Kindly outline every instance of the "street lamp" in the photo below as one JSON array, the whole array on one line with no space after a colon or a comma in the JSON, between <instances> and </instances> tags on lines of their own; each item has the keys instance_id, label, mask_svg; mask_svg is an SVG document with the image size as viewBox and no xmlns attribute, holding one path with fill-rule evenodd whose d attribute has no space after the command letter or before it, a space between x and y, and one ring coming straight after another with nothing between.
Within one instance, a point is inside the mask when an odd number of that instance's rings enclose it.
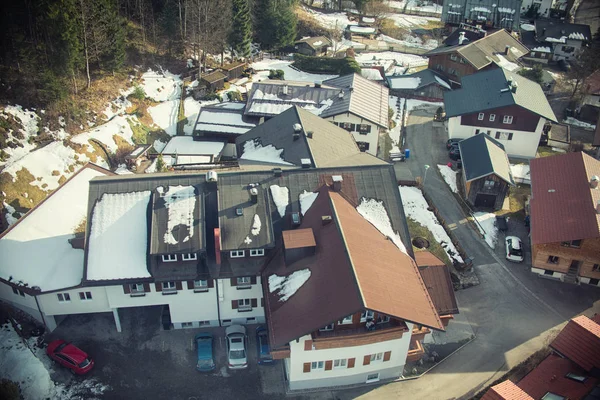
<instances>
[{"instance_id":1,"label":"street lamp","mask_svg":"<svg viewBox=\"0 0 600 400\"><path fill-rule=\"evenodd\" d=\"M427 172L430 167L429 165L424 165L425 170L423 182L423 187L425 184L426 179L427 175Z\"/></svg>"}]
</instances>

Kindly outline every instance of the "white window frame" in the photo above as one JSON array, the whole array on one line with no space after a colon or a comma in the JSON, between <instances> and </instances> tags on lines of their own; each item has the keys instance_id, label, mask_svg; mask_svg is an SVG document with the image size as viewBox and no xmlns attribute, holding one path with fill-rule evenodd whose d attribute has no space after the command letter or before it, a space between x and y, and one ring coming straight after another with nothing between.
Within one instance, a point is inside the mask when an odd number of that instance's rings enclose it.
<instances>
[{"instance_id":1,"label":"white window frame","mask_svg":"<svg viewBox=\"0 0 600 400\"><path fill-rule=\"evenodd\" d=\"M79 298L82 301L91 301L93 298L92 294L90 291L87 291L83 292L78 292Z\"/></svg>"},{"instance_id":2,"label":"white window frame","mask_svg":"<svg viewBox=\"0 0 600 400\"><path fill-rule=\"evenodd\" d=\"M479 121L483 121L485 117L485 114L483 113L478 113L478 119Z\"/></svg>"},{"instance_id":3,"label":"white window frame","mask_svg":"<svg viewBox=\"0 0 600 400\"><path fill-rule=\"evenodd\" d=\"M130 295L135 297L136 296L144 295L145 293L145 291L144 284L140 283L132 283L134 284L129 284L130 291ZM140 288L141 286L141 290Z\"/></svg>"},{"instance_id":4,"label":"white window frame","mask_svg":"<svg viewBox=\"0 0 600 400\"><path fill-rule=\"evenodd\" d=\"M174 281L169 281L165 282L161 282L162 293L163 292L175 292L177 291L176 282Z\"/></svg>"},{"instance_id":5,"label":"white window frame","mask_svg":"<svg viewBox=\"0 0 600 400\"><path fill-rule=\"evenodd\" d=\"M490 114L489 116L489 120L490 122L494 122L495 120L496 114Z\"/></svg>"},{"instance_id":6,"label":"white window frame","mask_svg":"<svg viewBox=\"0 0 600 400\"><path fill-rule=\"evenodd\" d=\"M484 189L490 190L494 188L495 186L495 181L491 180L485 180L484 183Z\"/></svg>"},{"instance_id":7,"label":"white window frame","mask_svg":"<svg viewBox=\"0 0 600 400\"><path fill-rule=\"evenodd\" d=\"M364 310L361 314L360 322L365 322L369 319L373 320L374 318L374 312L370 310Z\"/></svg>"},{"instance_id":8,"label":"white window frame","mask_svg":"<svg viewBox=\"0 0 600 400\"><path fill-rule=\"evenodd\" d=\"M371 364L376 363L383 362L383 352L378 352L380 353L375 353L370 355L370 362Z\"/></svg>"},{"instance_id":9,"label":"white window frame","mask_svg":"<svg viewBox=\"0 0 600 400\"><path fill-rule=\"evenodd\" d=\"M197 260L197 254L195 253L184 253L186 254L182 254L182 261L193 261Z\"/></svg>"},{"instance_id":10,"label":"white window frame","mask_svg":"<svg viewBox=\"0 0 600 400\"><path fill-rule=\"evenodd\" d=\"M194 280L193 289L195 290L199 290L208 289L208 280Z\"/></svg>"},{"instance_id":11,"label":"white window frame","mask_svg":"<svg viewBox=\"0 0 600 400\"><path fill-rule=\"evenodd\" d=\"M234 250L230 251L230 257L233 258L241 258L245 257L245 251L243 250Z\"/></svg>"},{"instance_id":12,"label":"white window frame","mask_svg":"<svg viewBox=\"0 0 600 400\"><path fill-rule=\"evenodd\" d=\"M199 327L208 326L212 325L210 324L212 323L208 320L202 320L204 321L199 321Z\"/></svg>"},{"instance_id":13,"label":"white window frame","mask_svg":"<svg viewBox=\"0 0 600 400\"><path fill-rule=\"evenodd\" d=\"M500 131L499 134L500 134L498 140L510 140L510 132L504 132Z\"/></svg>"},{"instance_id":14,"label":"white window frame","mask_svg":"<svg viewBox=\"0 0 600 400\"><path fill-rule=\"evenodd\" d=\"M338 322L338 324L342 325L351 324L353 320L353 315L350 315L343 318L343 319Z\"/></svg>"},{"instance_id":15,"label":"white window frame","mask_svg":"<svg viewBox=\"0 0 600 400\"><path fill-rule=\"evenodd\" d=\"M455 53L451 53L450 55L450 59L453 61L458 61L458 57Z\"/></svg>"},{"instance_id":16,"label":"white window frame","mask_svg":"<svg viewBox=\"0 0 600 400\"><path fill-rule=\"evenodd\" d=\"M250 251L250 255L251 257L255 257L264 256L264 249L251 249Z\"/></svg>"},{"instance_id":17,"label":"white window frame","mask_svg":"<svg viewBox=\"0 0 600 400\"><path fill-rule=\"evenodd\" d=\"M71 301L69 293L57 293L58 302L61 303L67 303Z\"/></svg>"},{"instance_id":18,"label":"white window frame","mask_svg":"<svg viewBox=\"0 0 600 400\"><path fill-rule=\"evenodd\" d=\"M372 373L368 374L365 382L367 383L371 383L378 382L380 379L378 371L377 373ZM375 376L375 377L372 376L376 375ZM370 378L371 377L373 378Z\"/></svg>"},{"instance_id":19,"label":"white window frame","mask_svg":"<svg viewBox=\"0 0 600 400\"><path fill-rule=\"evenodd\" d=\"M252 303L250 298L246 298L248 299L238 299L237 302L238 302L237 307L238 310L242 310L243 311L252 309Z\"/></svg>"},{"instance_id":20,"label":"white window frame","mask_svg":"<svg viewBox=\"0 0 600 400\"><path fill-rule=\"evenodd\" d=\"M325 366L325 361L315 361L311 362L311 371L324 370Z\"/></svg>"},{"instance_id":21,"label":"white window frame","mask_svg":"<svg viewBox=\"0 0 600 400\"><path fill-rule=\"evenodd\" d=\"M193 322L182 322L181 325L182 328L192 328L193 326Z\"/></svg>"},{"instance_id":22,"label":"white window frame","mask_svg":"<svg viewBox=\"0 0 600 400\"><path fill-rule=\"evenodd\" d=\"M333 331L334 329L334 323L331 323L319 329L319 331L325 332L328 331Z\"/></svg>"},{"instance_id":23,"label":"white window frame","mask_svg":"<svg viewBox=\"0 0 600 400\"><path fill-rule=\"evenodd\" d=\"M504 115L503 118L503 123L506 124L512 124L513 120L513 116L509 115Z\"/></svg>"},{"instance_id":24,"label":"white window frame","mask_svg":"<svg viewBox=\"0 0 600 400\"><path fill-rule=\"evenodd\" d=\"M384 316L379 316L377 321L375 322L380 323L386 323L390 321L390 317L386 315Z\"/></svg>"},{"instance_id":25,"label":"white window frame","mask_svg":"<svg viewBox=\"0 0 600 400\"><path fill-rule=\"evenodd\" d=\"M236 280L237 286L245 287L253 285L252 284L251 277L249 276L245 276L247 277L237 277Z\"/></svg>"},{"instance_id":26,"label":"white window frame","mask_svg":"<svg viewBox=\"0 0 600 400\"><path fill-rule=\"evenodd\" d=\"M337 360L333 360L333 369L346 369L347 367L347 359L335 359Z\"/></svg>"},{"instance_id":27,"label":"white window frame","mask_svg":"<svg viewBox=\"0 0 600 400\"><path fill-rule=\"evenodd\" d=\"M175 254L163 254L162 257L162 261L165 262L176 262L177 260L177 255Z\"/></svg>"}]
</instances>

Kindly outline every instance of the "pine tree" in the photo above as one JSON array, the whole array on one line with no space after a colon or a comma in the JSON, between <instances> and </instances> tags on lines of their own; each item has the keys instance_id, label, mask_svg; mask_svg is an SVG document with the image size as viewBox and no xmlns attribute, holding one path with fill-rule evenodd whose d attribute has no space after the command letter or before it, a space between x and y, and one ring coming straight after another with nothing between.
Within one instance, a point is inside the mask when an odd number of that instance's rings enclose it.
<instances>
[{"instance_id":1,"label":"pine tree","mask_svg":"<svg viewBox=\"0 0 600 400\"><path fill-rule=\"evenodd\" d=\"M288 0L257 0L255 4L255 23L256 37L263 48L267 49L280 48L290 45L294 42L297 32L297 18L294 10L295 2Z\"/></svg>"},{"instance_id":2,"label":"pine tree","mask_svg":"<svg viewBox=\"0 0 600 400\"><path fill-rule=\"evenodd\" d=\"M276 32L274 40L273 47L280 48L293 44L295 40L297 32L297 18L292 5L281 6L276 14L276 18L274 22L276 27Z\"/></svg>"},{"instance_id":3,"label":"pine tree","mask_svg":"<svg viewBox=\"0 0 600 400\"><path fill-rule=\"evenodd\" d=\"M235 52L236 51L239 56L247 58L250 56L251 46L251 35L252 37L251 26L250 13L248 5L248 0L232 0L232 30L229 36L229 43Z\"/></svg>"}]
</instances>

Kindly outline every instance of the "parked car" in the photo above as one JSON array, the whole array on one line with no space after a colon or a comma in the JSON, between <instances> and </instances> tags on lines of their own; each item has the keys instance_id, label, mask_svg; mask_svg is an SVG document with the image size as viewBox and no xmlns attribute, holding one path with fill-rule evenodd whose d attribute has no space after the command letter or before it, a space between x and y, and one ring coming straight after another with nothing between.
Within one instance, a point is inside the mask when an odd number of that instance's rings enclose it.
<instances>
[{"instance_id":1,"label":"parked car","mask_svg":"<svg viewBox=\"0 0 600 400\"><path fill-rule=\"evenodd\" d=\"M557 62L557 64L558 66L561 71L567 72L571 70L571 64L567 61L563 59L562 59Z\"/></svg>"},{"instance_id":2,"label":"parked car","mask_svg":"<svg viewBox=\"0 0 600 400\"><path fill-rule=\"evenodd\" d=\"M239 325L231 325L225 329L226 339L228 363L228 367L231 369L240 369L247 368L246 337L246 327Z\"/></svg>"},{"instance_id":3,"label":"parked car","mask_svg":"<svg viewBox=\"0 0 600 400\"><path fill-rule=\"evenodd\" d=\"M458 147L452 147L449 152L449 155L450 159L455 160L459 160L461 159L460 148Z\"/></svg>"},{"instance_id":4,"label":"parked car","mask_svg":"<svg viewBox=\"0 0 600 400\"><path fill-rule=\"evenodd\" d=\"M510 261L518 262L522 262L524 259L523 245L521 240L515 236L507 236L505 239L506 259Z\"/></svg>"},{"instance_id":5,"label":"parked car","mask_svg":"<svg viewBox=\"0 0 600 400\"><path fill-rule=\"evenodd\" d=\"M262 326L256 329L256 337L258 360L258 364L270 364L274 361L272 356L269 342L268 337L268 332L266 327Z\"/></svg>"},{"instance_id":6,"label":"parked car","mask_svg":"<svg viewBox=\"0 0 600 400\"><path fill-rule=\"evenodd\" d=\"M496 225L499 230L505 232L508 228L507 220L505 216L496 216Z\"/></svg>"},{"instance_id":7,"label":"parked car","mask_svg":"<svg viewBox=\"0 0 600 400\"><path fill-rule=\"evenodd\" d=\"M448 139L446 143L446 147L449 151L453 146L458 146L458 142L459 142L463 139L455 138L450 138L452 139Z\"/></svg>"},{"instance_id":8,"label":"parked car","mask_svg":"<svg viewBox=\"0 0 600 400\"><path fill-rule=\"evenodd\" d=\"M197 361L196 370L203 372L207 372L211 371L215 369L215 364L213 356L213 338L212 333L202 332L195 335L195 340L197 348Z\"/></svg>"},{"instance_id":9,"label":"parked car","mask_svg":"<svg viewBox=\"0 0 600 400\"><path fill-rule=\"evenodd\" d=\"M53 341L48 344L46 351L49 357L54 361L59 363L63 366L70 369L71 373L82 375L87 373L94 367L94 361L83 351L74 345L63 340L58 339Z\"/></svg>"}]
</instances>

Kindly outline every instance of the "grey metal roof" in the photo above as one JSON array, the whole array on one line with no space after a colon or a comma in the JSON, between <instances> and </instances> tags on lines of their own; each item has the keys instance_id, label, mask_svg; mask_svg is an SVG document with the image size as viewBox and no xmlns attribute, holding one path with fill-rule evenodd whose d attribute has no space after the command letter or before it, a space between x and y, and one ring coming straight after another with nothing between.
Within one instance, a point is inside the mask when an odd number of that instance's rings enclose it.
<instances>
[{"instance_id":1,"label":"grey metal roof","mask_svg":"<svg viewBox=\"0 0 600 400\"><path fill-rule=\"evenodd\" d=\"M447 117L451 117L494 109L507 106L517 105L541 117L557 122L556 118L540 85L515 73L499 68L479 72L463 77L461 89L444 93L444 101ZM518 85L516 93L508 90L508 82L509 78Z\"/></svg>"},{"instance_id":2,"label":"grey metal roof","mask_svg":"<svg viewBox=\"0 0 600 400\"><path fill-rule=\"evenodd\" d=\"M241 135L257 125L257 118L244 115L245 103L239 102L226 102L218 104L203 106L201 108L194 126L194 133L204 134L209 133L216 135Z\"/></svg>"},{"instance_id":3,"label":"grey metal roof","mask_svg":"<svg viewBox=\"0 0 600 400\"><path fill-rule=\"evenodd\" d=\"M283 160L298 167L302 166L301 159L311 159L311 167L320 167L332 165L336 165L340 162L349 163L350 158L361 165L368 164L379 164L380 160L373 156L363 157L360 160L352 157L361 153L352 135L345 130L299 107L293 107L259 125L243 135L235 139L239 155L243 155L244 143L252 139L264 147L270 145L283 150L281 156ZM297 140L293 138L295 124L300 124L301 131ZM244 165L256 163L239 160ZM312 132L312 137L308 137L308 132Z\"/></svg>"},{"instance_id":4,"label":"grey metal roof","mask_svg":"<svg viewBox=\"0 0 600 400\"><path fill-rule=\"evenodd\" d=\"M450 90L439 82L438 79L446 83L449 88L450 84L446 80L446 78L438 74L434 71L430 69L425 69L418 72L412 74L387 76L386 79L391 88L394 80L401 80L405 78L419 78L420 80L419 85L414 90L428 86L434 84L441 86L446 90Z\"/></svg>"},{"instance_id":5,"label":"grey metal roof","mask_svg":"<svg viewBox=\"0 0 600 400\"><path fill-rule=\"evenodd\" d=\"M547 41L548 38L555 39L560 39L565 36L570 39L581 40L581 35L588 41L592 39L591 29L589 25L567 23L556 20L547 20L537 19L534 21L536 38L540 42ZM552 44L557 42L551 41Z\"/></svg>"},{"instance_id":6,"label":"grey metal roof","mask_svg":"<svg viewBox=\"0 0 600 400\"><path fill-rule=\"evenodd\" d=\"M459 144L465 177L467 182L492 174L496 175L510 184L514 186L514 181L511 173L509 161L502 144L489 136L483 133L460 141Z\"/></svg>"}]
</instances>

